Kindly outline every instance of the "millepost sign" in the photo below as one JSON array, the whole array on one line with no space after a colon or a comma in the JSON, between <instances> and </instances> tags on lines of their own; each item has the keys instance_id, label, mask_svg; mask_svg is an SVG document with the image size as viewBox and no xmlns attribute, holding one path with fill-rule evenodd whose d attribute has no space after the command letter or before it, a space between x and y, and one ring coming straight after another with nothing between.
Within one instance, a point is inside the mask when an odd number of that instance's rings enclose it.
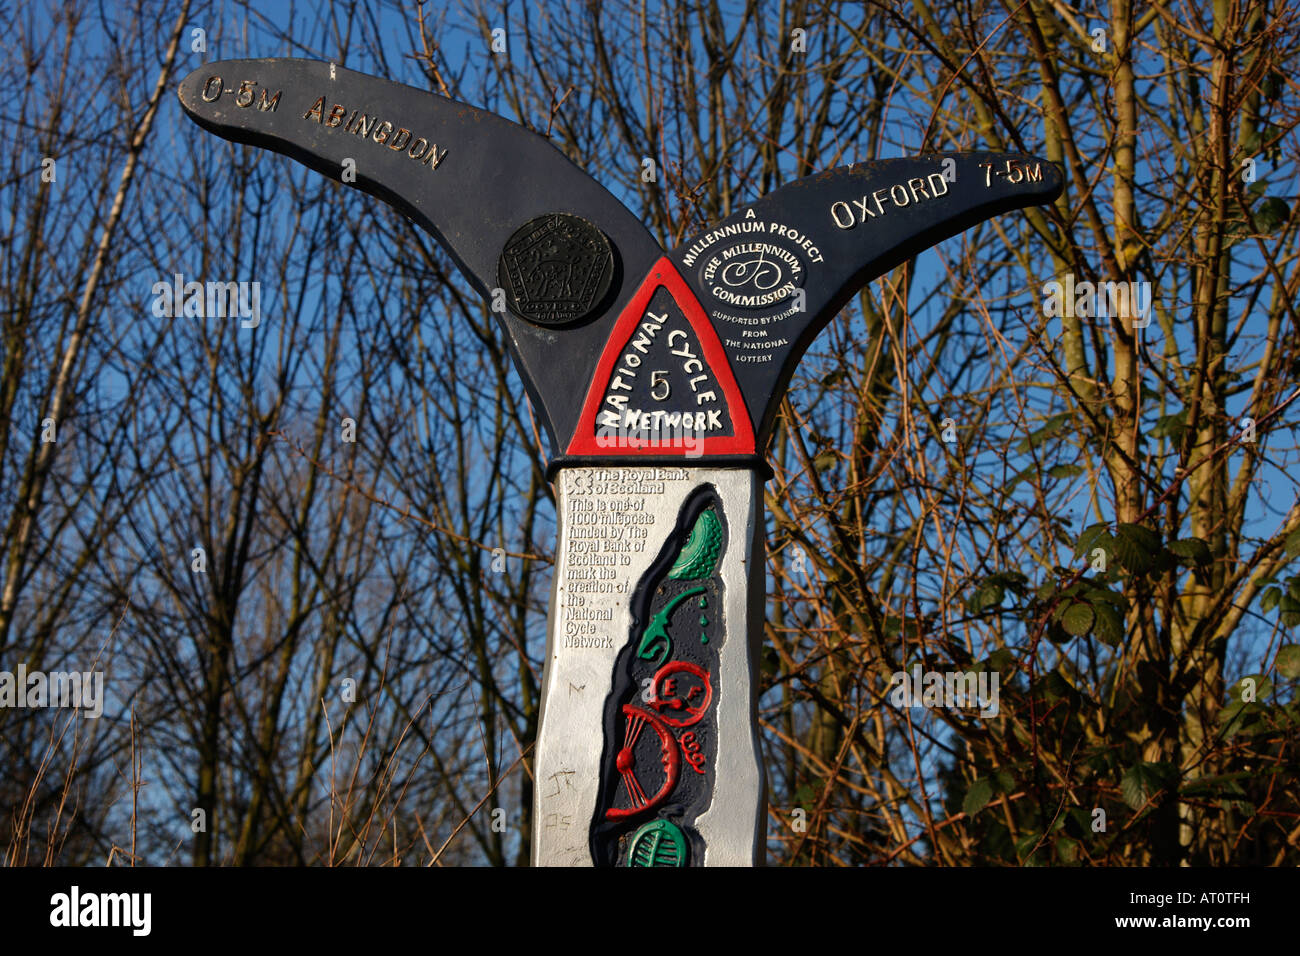
<instances>
[{"instance_id":1,"label":"millepost sign","mask_svg":"<svg viewBox=\"0 0 1300 956\"><path fill-rule=\"evenodd\" d=\"M211 62L185 78L178 95L191 118L218 136L275 150L381 198L433 235L492 306L549 440L559 528L535 765L535 865L701 866L753 864L764 846L765 794L757 731L755 670L764 612L763 456L785 388L811 340L864 284L947 237L987 218L1058 197L1063 183L1058 167L1029 155L957 152L852 164L789 183L666 251L622 203L542 137L493 114L414 88L311 60L264 59Z\"/></svg>"}]
</instances>

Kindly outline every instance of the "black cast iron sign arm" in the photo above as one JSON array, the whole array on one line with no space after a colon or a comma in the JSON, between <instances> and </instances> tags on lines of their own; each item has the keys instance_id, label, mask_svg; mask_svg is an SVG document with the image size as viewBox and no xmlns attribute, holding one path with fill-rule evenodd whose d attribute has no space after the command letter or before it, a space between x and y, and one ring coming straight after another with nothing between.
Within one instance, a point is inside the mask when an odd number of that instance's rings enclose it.
<instances>
[{"instance_id":1,"label":"black cast iron sign arm","mask_svg":"<svg viewBox=\"0 0 1300 956\"><path fill-rule=\"evenodd\" d=\"M440 242L483 298L492 301L494 289L509 287L511 276L501 274L503 251L523 226L559 212L598 225L609 259L576 298L566 302L508 299L509 312L499 314L515 359L554 444L573 431L572 382L591 374L608 334L602 319L624 307L634 285L662 253L649 231L607 190L542 137L492 113L425 91L318 61L278 58L219 61L197 68L179 86L180 105L195 122L221 137L283 153L334 180L348 182L395 207Z\"/></svg>"},{"instance_id":2,"label":"black cast iron sign arm","mask_svg":"<svg viewBox=\"0 0 1300 956\"><path fill-rule=\"evenodd\" d=\"M1062 175L1056 165L1024 154L965 152L859 163L796 180L745 206L669 253L719 327L735 334L722 336L741 388L755 421L761 454L789 380L810 342L865 285L937 243L999 214L1052 201L1062 192ZM745 308L744 295L734 295L721 280L726 252L735 246L713 237L728 231L751 240L738 245L760 251L737 255L730 260L769 263L763 252L789 263L790 291L782 301L798 300L799 310L777 323L788 346L770 343L774 337L747 325L755 317L774 313ZM754 342L775 353L771 360L754 361Z\"/></svg>"}]
</instances>

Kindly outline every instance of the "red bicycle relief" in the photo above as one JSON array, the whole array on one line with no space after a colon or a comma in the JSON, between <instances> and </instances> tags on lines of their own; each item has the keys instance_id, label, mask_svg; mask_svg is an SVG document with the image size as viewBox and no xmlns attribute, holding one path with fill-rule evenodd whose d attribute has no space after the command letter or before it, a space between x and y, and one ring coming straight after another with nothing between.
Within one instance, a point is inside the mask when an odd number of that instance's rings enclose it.
<instances>
[{"instance_id":1,"label":"red bicycle relief","mask_svg":"<svg viewBox=\"0 0 1300 956\"><path fill-rule=\"evenodd\" d=\"M621 708L626 720L623 745L616 756L616 768L622 779L630 805L626 807L610 807L606 812L607 819L618 819L632 816L655 807L671 792L677 781L680 768L680 757L677 742L659 717L632 704L626 704ZM662 784L652 795L647 795L642 779L645 768L638 765L637 752L638 741L647 724L653 729L659 740L660 760L664 777Z\"/></svg>"}]
</instances>

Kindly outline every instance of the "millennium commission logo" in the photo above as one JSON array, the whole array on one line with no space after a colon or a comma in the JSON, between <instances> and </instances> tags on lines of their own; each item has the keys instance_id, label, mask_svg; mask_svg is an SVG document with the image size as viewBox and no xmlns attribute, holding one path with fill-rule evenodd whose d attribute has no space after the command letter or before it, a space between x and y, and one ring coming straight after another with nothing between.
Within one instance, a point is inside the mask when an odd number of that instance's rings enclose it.
<instances>
[{"instance_id":1,"label":"millennium commission logo","mask_svg":"<svg viewBox=\"0 0 1300 956\"><path fill-rule=\"evenodd\" d=\"M779 304L790 298L804 283L806 270L799 256L778 242L763 238L755 238L732 243L722 248L706 259L699 273L702 285L717 302L728 307L746 309L765 309Z\"/></svg>"}]
</instances>

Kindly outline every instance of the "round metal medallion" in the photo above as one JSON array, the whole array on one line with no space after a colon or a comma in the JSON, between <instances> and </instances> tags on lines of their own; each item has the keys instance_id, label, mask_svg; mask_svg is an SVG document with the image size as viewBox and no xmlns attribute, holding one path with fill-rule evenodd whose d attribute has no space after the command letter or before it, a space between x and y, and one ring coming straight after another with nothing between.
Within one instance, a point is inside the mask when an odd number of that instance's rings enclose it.
<instances>
[{"instance_id":1,"label":"round metal medallion","mask_svg":"<svg viewBox=\"0 0 1300 956\"><path fill-rule=\"evenodd\" d=\"M568 214L556 213L532 219L514 233L505 245L498 264L498 280L505 292L510 311L531 322L546 326L567 325L591 317L608 293L614 274L614 251L609 241L598 227L584 219Z\"/></svg>"}]
</instances>

